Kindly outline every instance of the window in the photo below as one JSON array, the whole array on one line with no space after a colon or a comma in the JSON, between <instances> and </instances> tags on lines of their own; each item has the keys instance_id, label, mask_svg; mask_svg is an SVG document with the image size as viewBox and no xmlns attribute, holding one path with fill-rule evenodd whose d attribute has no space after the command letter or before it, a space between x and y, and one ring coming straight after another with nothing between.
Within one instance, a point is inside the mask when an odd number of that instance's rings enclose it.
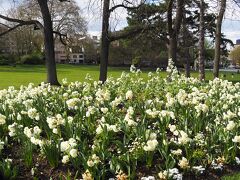
<instances>
[{"instance_id":1,"label":"window","mask_svg":"<svg viewBox=\"0 0 240 180\"><path fill-rule=\"evenodd\" d=\"M82 54L78 56L80 57L78 58L82 58L80 59L84 58L83 54Z\"/></svg>"},{"instance_id":2,"label":"window","mask_svg":"<svg viewBox=\"0 0 240 180\"><path fill-rule=\"evenodd\" d=\"M73 55L73 58L77 58L77 55Z\"/></svg>"}]
</instances>

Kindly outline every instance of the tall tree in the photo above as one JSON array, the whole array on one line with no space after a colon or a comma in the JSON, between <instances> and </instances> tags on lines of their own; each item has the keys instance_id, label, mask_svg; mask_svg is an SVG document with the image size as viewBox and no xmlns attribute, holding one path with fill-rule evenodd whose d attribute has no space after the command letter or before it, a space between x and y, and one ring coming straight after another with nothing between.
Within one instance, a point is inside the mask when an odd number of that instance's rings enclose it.
<instances>
[{"instance_id":1,"label":"tall tree","mask_svg":"<svg viewBox=\"0 0 240 180\"><path fill-rule=\"evenodd\" d=\"M100 54L100 73L99 80L103 82L105 82L107 78L107 74L109 50L109 46L111 42L117 40L131 36L131 35L135 35L143 30L145 27L140 26L136 26L132 28L127 31L110 32L109 25L109 21L111 13L115 11L115 10L119 8L132 9L139 8L143 3L144 5L145 0L140 0L140 4L136 6L135 7L134 3L128 0L122 0L122 3L118 4L114 4L111 8L110 5L111 0L103 0L103 4L102 31L101 47Z\"/></svg>"},{"instance_id":2,"label":"tall tree","mask_svg":"<svg viewBox=\"0 0 240 180\"><path fill-rule=\"evenodd\" d=\"M219 12L217 18L216 26L215 41L215 49L214 66L213 73L215 78L218 77L219 77L219 66L221 54L222 35L222 24L223 18L226 8L226 0L218 0L219 4L220 4L219 8Z\"/></svg>"},{"instance_id":3,"label":"tall tree","mask_svg":"<svg viewBox=\"0 0 240 180\"><path fill-rule=\"evenodd\" d=\"M191 36L187 26L186 17L186 12L184 11L182 23L182 27L183 47L184 45L183 49L184 53L183 52L184 56L181 58L184 58L185 76L187 77L190 77L190 58L191 58L190 54L189 50L190 51Z\"/></svg>"},{"instance_id":4,"label":"tall tree","mask_svg":"<svg viewBox=\"0 0 240 180\"><path fill-rule=\"evenodd\" d=\"M53 25L50 12L49 13L48 2L47 0L37 0L38 3L40 7L44 25L43 27L44 33L44 43L45 53L47 72L47 82L51 84L52 85L60 85L57 78L56 64L55 59L54 47L53 30Z\"/></svg>"},{"instance_id":5,"label":"tall tree","mask_svg":"<svg viewBox=\"0 0 240 180\"><path fill-rule=\"evenodd\" d=\"M237 64L240 65L240 46L236 46L230 53L230 57L231 59L233 64Z\"/></svg>"},{"instance_id":6,"label":"tall tree","mask_svg":"<svg viewBox=\"0 0 240 180\"><path fill-rule=\"evenodd\" d=\"M176 3L176 10L175 21L173 18L174 2L176 1L172 0L168 0L167 10L167 14L168 34L169 39L168 44L168 55L169 59L171 58L175 63L177 60L177 52L178 36L182 21L183 12L184 0L177 0Z\"/></svg>"},{"instance_id":7,"label":"tall tree","mask_svg":"<svg viewBox=\"0 0 240 180\"><path fill-rule=\"evenodd\" d=\"M37 20L28 20L30 19L25 20L13 18L10 18L6 16L0 14L0 18L4 19L4 20L16 23L13 27L9 27L5 32L0 33L0 37L18 28L19 27L27 25L34 25L36 26L43 31L44 37L44 43L45 53L47 72L47 82L51 84L52 85L60 85L57 78L56 65L55 61L54 44L53 33L57 34L60 38L63 43L63 36L64 36L61 32L53 30L53 22L51 14L49 10L49 3L48 5L49 0L36 0L37 4L39 7L43 21L43 25ZM68 1L66 0L58 0L61 2Z\"/></svg>"},{"instance_id":8,"label":"tall tree","mask_svg":"<svg viewBox=\"0 0 240 180\"><path fill-rule=\"evenodd\" d=\"M109 26L110 10L109 12L110 4L110 0L104 0L103 3L103 9L102 26L101 44L100 57L100 75L99 80L103 82L107 79L107 69L108 65L109 47L110 43L109 38Z\"/></svg>"},{"instance_id":9,"label":"tall tree","mask_svg":"<svg viewBox=\"0 0 240 180\"><path fill-rule=\"evenodd\" d=\"M60 32L63 34L68 34L68 36L76 34L85 34L87 30L85 21L81 15L81 10L77 4L75 0L68 1L62 2L58 0L48 0L48 5L53 25L53 30L56 31ZM19 6L17 9L25 12L25 15L23 16L25 20L30 19L34 19L42 21L41 9L40 9L39 5L36 0L24 0Z\"/></svg>"},{"instance_id":10,"label":"tall tree","mask_svg":"<svg viewBox=\"0 0 240 180\"><path fill-rule=\"evenodd\" d=\"M199 17L199 60L198 58L199 66L199 78L200 80L204 80L205 78L205 67L204 44L205 37L203 36L205 36L204 21L205 5L204 0L200 0L199 5L200 12Z\"/></svg>"}]
</instances>

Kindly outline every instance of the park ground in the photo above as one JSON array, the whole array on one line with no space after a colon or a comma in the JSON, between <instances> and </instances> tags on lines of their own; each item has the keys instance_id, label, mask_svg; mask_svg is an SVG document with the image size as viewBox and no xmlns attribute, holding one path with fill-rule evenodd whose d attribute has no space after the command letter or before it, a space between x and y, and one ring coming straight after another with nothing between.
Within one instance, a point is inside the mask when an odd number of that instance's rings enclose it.
<instances>
[{"instance_id":1,"label":"park ground","mask_svg":"<svg viewBox=\"0 0 240 180\"><path fill-rule=\"evenodd\" d=\"M6 88L9 86L13 86L18 87L22 85L26 85L30 83L38 84L45 81L46 77L46 71L45 66L41 65L17 65L16 67L10 66L0 66L0 89ZM58 77L60 81L64 78L67 78L69 82L72 81L79 81L83 82L87 73L95 80L97 80L99 75L99 66L81 65L67 65L57 64ZM109 67L108 75L116 78L120 76L123 71L129 72L129 67ZM235 82L240 82L240 73L225 72L221 72L219 77ZM212 80L213 76L211 71L206 71L206 80ZM151 70L143 70L143 75L142 73L143 78L147 77L147 73L156 69ZM190 74L194 77L198 77L198 72L193 72ZM164 77L166 76L166 72L162 72L162 76Z\"/></svg>"},{"instance_id":2,"label":"park ground","mask_svg":"<svg viewBox=\"0 0 240 180\"><path fill-rule=\"evenodd\" d=\"M22 85L26 85L31 82L37 85L41 82L45 81L46 77L46 68L42 65L33 65L35 66L27 65L17 65L16 67L10 66L0 66L0 89L6 88L9 86L14 86L17 88ZM99 75L99 66L75 65L66 65L58 64L57 67L58 76L59 80L66 78L70 81L79 81L83 82L85 80L85 76L88 74L95 80L97 80ZM224 72L220 72L220 77L227 80L235 82L240 82L240 73ZM109 67L108 75L116 78L120 76L123 71L129 72L129 67ZM230 175L220 178L223 180L240 180L240 173L235 174ZM206 71L206 80L212 80L213 76L211 71ZM146 79L148 72L153 71L155 69L149 70L143 70L142 77ZM192 72L190 76L196 77L198 76L198 72ZM166 77L166 72L161 72L162 77Z\"/></svg>"}]
</instances>

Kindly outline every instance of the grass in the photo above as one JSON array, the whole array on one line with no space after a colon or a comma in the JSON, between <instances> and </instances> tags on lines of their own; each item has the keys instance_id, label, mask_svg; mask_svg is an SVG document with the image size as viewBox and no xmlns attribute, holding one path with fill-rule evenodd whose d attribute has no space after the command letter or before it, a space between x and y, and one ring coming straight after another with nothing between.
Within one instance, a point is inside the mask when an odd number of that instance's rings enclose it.
<instances>
[{"instance_id":1,"label":"grass","mask_svg":"<svg viewBox=\"0 0 240 180\"><path fill-rule=\"evenodd\" d=\"M234 174L230 176L225 176L220 179L223 180L240 180L240 173L235 173L237 174Z\"/></svg>"},{"instance_id":2,"label":"grass","mask_svg":"<svg viewBox=\"0 0 240 180\"><path fill-rule=\"evenodd\" d=\"M41 82L45 81L46 77L46 70L45 66L41 65L37 65L33 66L29 65L17 65L16 67L8 66L0 66L0 89L6 88L9 86L13 86L18 87L21 85L26 85L31 82L35 84L39 84ZM59 64L57 65L58 77L59 81L64 78L67 78L69 82L70 81L84 81L86 74L90 74L90 75L93 79L97 80L99 75L99 66L76 65L65 65ZM130 68L109 67L108 76L118 77L121 75L122 71L124 71L128 72ZM240 74L235 73L233 77L232 78L232 73L223 73L226 74L226 79L236 82L240 82ZM208 80L213 79L212 72L208 71L207 73L206 71L206 79ZM143 77L146 77L149 71L143 71ZM193 71L192 76L197 77L198 73ZM162 71L162 76L165 77L167 73L163 72Z\"/></svg>"}]
</instances>

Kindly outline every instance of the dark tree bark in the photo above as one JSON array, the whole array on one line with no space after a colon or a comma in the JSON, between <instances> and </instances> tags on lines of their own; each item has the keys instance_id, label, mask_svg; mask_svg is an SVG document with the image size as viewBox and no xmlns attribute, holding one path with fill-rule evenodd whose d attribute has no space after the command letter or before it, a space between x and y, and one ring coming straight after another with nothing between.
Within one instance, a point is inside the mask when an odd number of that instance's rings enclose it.
<instances>
[{"instance_id":1,"label":"dark tree bark","mask_svg":"<svg viewBox=\"0 0 240 180\"><path fill-rule=\"evenodd\" d=\"M191 44L188 39L189 39L189 32L187 28L186 19L186 12L184 12L183 17L182 26L184 47L184 52L185 58L184 62L185 74L186 77L190 77L190 56L189 49L191 45Z\"/></svg>"},{"instance_id":2,"label":"dark tree bark","mask_svg":"<svg viewBox=\"0 0 240 180\"><path fill-rule=\"evenodd\" d=\"M44 37L45 53L47 72L47 82L51 84L52 85L60 85L57 78L56 65L55 58L54 47L53 30L53 26L51 18L51 14L50 14L47 2L47 0L37 0L42 14L44 25L43 27L44 31Z\"/></svg>"},{"instance_id":3,"label":"dark tree bark","mask_svg":"<svg viewBox=\"0 0 240 180\"><path fill-rule=\"evenodd\" d=\"M110 0L104 0L103 5L103 9L102 26L101 48L100 57L100 75L99 80L103 82L105 82L107 78L108 59L109 53L109 47L110 43L109 34L109 21L110 13L109 9L110 5Z\"/></svg>"},{"instance_id":4,"label":"dark tree bark","mask_svg":"<svg viewBox=\"0 0 240 180\"><path fill-rule=\"evenodd\" d=\"M204 27L204 15L205 9L204 0L200 0L199 7L200 11L199 26L199 61L198 59L199 63L199 78L200 80L204 80L205 78L205 67L204 50L204 41L205 37L204 36L205 32Z\"/></svg>"},{"instance_id":5,"label":"dark tree bark","mask_svg":"<svg viewBox=\"0 0 240 180\"><path fill-rule=\"evenodd\" d=\"M169 38L168 47L168 58L173 60L173 62L176 62L177 60L177 50L178 36L182 21L183 11L184 0L177 0L177 6L176 15L174 23L173 22L173 8L174 0L170 0L168 1L167 16L167 26Z\"/></svg>"},{"instance_id":6,"label":"dark tree bark","mask_svg":"<svg viewBox=\"0 0 240 180\"><path fill-rule=\"evenodd\" d=\"M176 52L174 47L174 40L172 40L173 38L173 21L172 16L173 6L174 0L169 0L168 2L167 17L167 29L168 31L169 41L167 45L168 47L168 59L172 58L174 62L176 59L176 54L173 53Z\"/></svg>"},{"instance_id":7,"label":"dark tree bark","mask_svg":"<svg viewBox=\"0 0 240 180\"><path fill-rule=\"evenodd\" d=\"M226 9L226 0L219 0L220 2L220 8L219 13L217 19L216 27L215 40L215 49L214 66L213 72L214 78L220 77L219 76L219 66L221 54L221 33L223 17Z\"/></svg>"},{"instance_id":8,"label":"dark tree bark","mask_svg":"<svg viewBox=\"0 0 240 180\"><path fill-rule=\"evenodd\" d=\"M135 9L139 8L143 3L144 5L145 0L138 6L134 7L130 7L126 4L130 4L132 5L129 0L125 0L121 1L124 3L116 5L110 8L110 0L104 0L103 3L103 8L102 27L101 47L100 56L100 73L99 80L103 82L104 84L105 80L106 82L107 76L109 49L110 43L113 41L128 37L131 35L135 35L145 29L145 27L137 27L134 29L129 30L131 31L126 32L120 31L116 33L110 33L109 28L109 22L110 14L116 9L121 7L127 9Z\"/></svg>"}]
</instances>

